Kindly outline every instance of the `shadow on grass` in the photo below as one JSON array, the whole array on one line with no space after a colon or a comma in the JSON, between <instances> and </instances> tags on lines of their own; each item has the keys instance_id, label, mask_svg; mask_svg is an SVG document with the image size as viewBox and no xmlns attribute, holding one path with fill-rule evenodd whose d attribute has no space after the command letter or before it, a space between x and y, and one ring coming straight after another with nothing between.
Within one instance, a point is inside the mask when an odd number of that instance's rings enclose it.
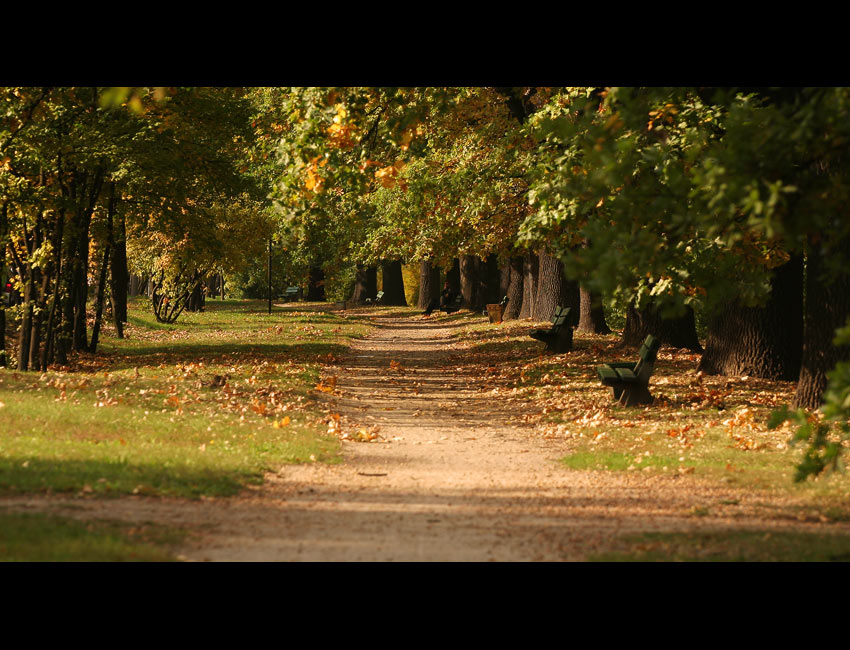
<instances>
[{"instance_id":1,"label":"shadow on grass","mask_svg":"<svg viewBox=\"0 0 850 650\"><path fill-rule=\"evenodd\" d=\"M209 468L197 468L177 462L161 465L137 464L129 461L77 460L64 460L16 457L2 457L0 461L0 493L11 494L19 493L78 492L103 496L116 496L132 494L197 498L202 495L233 496L249 484L259 484L262 480L262 471L235 467Z\"/></svg>"},{"instance_id":2,"label":"shadow on grass","mask_svg":"<svg viewBox=\"0 0 850 650\"><path fill-rule=\"evenodd\" d=\"M154 357L157 363L176 357L184 358L217 357L228 355L238 356L246 354L271 359L281 359L297 361L316 362L328 357L341 355L348 350L348 346L335 343L299 343L295 344L279 343L230 343L188 344L179 342L173 345L161 344L125 348L121 352L125 360L116 360L112 366L116 370L133 367L139 365L139 359Z\"/></svg>"},{"instance_id":3,"label":"shadow on grass","mask_svg":"<svg viewBox=\"0 0 850 650\"><path fill-rule=\"evenodd\" d=\"M621 538L619 546L628 548L589 557L590 561L638 561L642 562L697 561L762 561L766 562L835 561L845 562L850 561L850 536L838 534L815 532L799 532L768 530L730 530L706 532L651 533Z\"/></svg>"},{"instance_id":4,"label":"shadow on grass","mask_svg":"<svg viewBox=\"0 0 850 650\"><path fill-rule=\"evenodd\" d=\"M177 559L165 549L180 543L185 535L179 530L155 524L132 525L126 523L107 521L79 521L63 517L38 513L0 513L0 561L26 562L103 561L172 561Z\"/></svg>"}]
</instances>

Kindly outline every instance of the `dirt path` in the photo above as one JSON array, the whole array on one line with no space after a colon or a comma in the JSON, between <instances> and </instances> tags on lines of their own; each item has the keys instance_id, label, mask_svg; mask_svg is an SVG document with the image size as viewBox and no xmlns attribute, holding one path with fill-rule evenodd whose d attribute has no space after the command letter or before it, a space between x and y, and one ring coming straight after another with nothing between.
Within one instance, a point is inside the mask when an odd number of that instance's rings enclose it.
<instances>
[{"instance_id":1,"label":"dirt path","mask_svg":"<svg viewBox=\"0 0 850 650\"><path fill-rule=\"evenodd\" d=\"M137 497L117 500L77 502L74 510L136 520L152 520L193 527L203 533L182 553L187 560L238 561L483 561L582 560L597 550L609 548L620 534L658 530L685 531L708 528L778 528L801 524L767 517L758 497L688 479L631 473L567 471L555 461L566 452L564 440L545 439L520 417L526 404L494 397L458 359L451 343L450 321L389 317L375 319L378 326L372 337L357 341L339 369L336 395L330 399L346 433L378 432L378 442L344 442L344 464L287 466L260 487L239 498L208 500L198 503ZM712 515L695 517L694 509L712 503ZM34 509L44 499L29 500Z\"/></svg>"}]
</instances>

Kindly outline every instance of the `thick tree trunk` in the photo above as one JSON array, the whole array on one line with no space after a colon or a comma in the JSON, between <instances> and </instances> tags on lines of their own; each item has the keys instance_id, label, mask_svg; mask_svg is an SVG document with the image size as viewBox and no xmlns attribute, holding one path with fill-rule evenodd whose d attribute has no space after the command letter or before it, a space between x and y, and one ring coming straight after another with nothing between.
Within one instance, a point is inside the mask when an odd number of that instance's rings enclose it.
<instances>
[{"instance_id":1,"label":"thick tree trunk","mask_svg":"<svg viewBox=\"0 0 850 650\"><path fill-rule=\"evenodd\" d=\"M491 255L484 259L479 259L478 267L479 275L479 298L482 310L487 304L498 303L506 293L501 292L501 275L497 256Z\"/></svg>"},{"instance_id":2,"label":"thick tree trunk","mask_svg":"<svg viewBox=\"0 0 850 650\"><path fill-rule=\"evenodd\" d=\"M404 283L402 273L402 265L400 260L381 262L383 282L382 287L384 294L380 304L395 306L407 306L407 303L404 290Z\"/></svg>"},{"instance_id":3,"label":"thick tree trunk","mask_svg":"<svg viewBox=\"0 0 850 650\"><path fill-rule=\"evenodd\" d=\"M832 370L839 361L846 361L850 356L850 349L846 346L838 347L833 344L836 329L845 325L850 314L850 270L846 266L825 277L827 259L837 254L844 260L850 259L850 238L834 244L830 249L824 241L810 246L807 258L805 283L804 328L801 368L797 389L793 401L793 406L816 410L822 403L824 390L827 384L827 373Z\"/></svg>"},{"instance_id":4,"label":"thick tree trunk","mask_svg":"<svg viewBox=\"0 0 850 650\"><path fill-rule=\"evenodd\" d=\"M523 259L523 282L522 303L518 317L521 319L528 319L533 318L536 293L538 284L539 262L538 255L533 253L527 253Z\"/></svg>"},{"instance_id":5,"label":"thick tree trunk","mask_svg":"<svg viewBox=\"0 0 850 650\"><path fill-rule=\"evenodd\" d=\"M309 301L318 301L320 302L325 300L325 278L323 269L319 266L311 266L309 270L308 290L306 300Z\"/></svg>"},{"instance_id":6,"label":"thick tree trunk","mask_svg":"<svg viewBox=\"0 0 850 650\"><path fill-rule=\"evenodd\" d=\"M449 284L449 287L452 293L456 295L461 292L460 261L458 258L454 258L453 261L452 266L446 273L446 280Z\"/></svg>"},{"instance_id":7,"label":"thick tree trunk","mask_svg":"<svg viewBox=\"0 0 850 650\"><path fill-rule=\"evenodd\" d=\"M479 268L479 261L477 257L470 255L462 255L459 260L461 297L463 297L462 306L473 311L477 311L481 308L480 303Z\"/></svg>"},{"instance_id":8,"label":"thick tree trunk","mask_svg":"<svg viewBox=\"0 0 850 650\"><path fill-rule=\"evenodd\" d=\"M612 332L607 323L605 317L601 294L589 291L580 285L580 314L577 331L582 332L596 334L607 334Z\"/></svg>"},{"instance_id":9,"label":"thick tree trunk","mask_svg":"<svg viewBox=\"0 0 850 650\"><path fill-rule=\"evenodd\" d=\"M743 375L776 380L795 380L799 377L803 342L803 257L799 255L775 270L771 283L771 294L765 307L745 307L736 302L730 303L710 323L705 349L698 369L712 375Z\"/></svg>"},{"instance_id":10,"label":"thick tree trunk","mask_svg":"<svg viewBox=\"0 0 850 650\"><path fill-rule=\"evenodd\" d=\"M519 318L521 308L523 301L523 257L510 257L509 274L509 281L506 294L508 298L508 302L503 315L503 320L511 320Z\"/></svg>"},{"instance_id":11,"label":"thick tree trunk","mask_svg":"<svg viewBox=\"0 0 850 650\"><path fill-rule=\"evenodd\" d=\"M377 267L373 266L368 267L358 264L356 270L354 291L350 301L356 304L363 304L367 298L374 299L377 293Z\"/></svg>"},{"instance_id":12,"label":"thick tree trunk","mask_svg":"<svg viewBox=\"0 0 850 650\"><path fill-rule=\"evenodd\" d=\"M572 308L571 319L573 325L578 322L579 314L579 293L577 283L567 280L563 274L563 262L544 251L539 251L539 274L532 318L536 320L549 320L553 317L556 307L560 306Z\"/></svg>"},{"instance_id":13,"label":"thick tree trunk","mask_svg":"<svg viewBox=\"0 0 850 650\"><path fill-rule=\"evenodd\" d=\"M439 283L440 273L439 267L433 264L431 260L420 260L420 278L419 297L417 307L424 310L428 309L430 304L435 301L439 304L441 288Z\"/></svg>"},{"instance_id":14,"label":"thick tree trunk","mask_svg":"<svg viewBox=\"0 0 850 650\"><path fill-rule=\"evenodd\" d=\"M498 292L500 299L506 295L507 295L510 287L511 273L511 258L509 258L499 265L499 290Z\"/></svg>"},{"instance_id":15,"label":"thick tree trunk","mask_svg":"<svg viewBox=\"0 0 850 650\"><path fill-rule=\"evenodd\" d=\"M694 312L689 306L685 315L677 318L663 320L654 306L650 305L640 311L629 305L627 312L626 324L623 333L623 341L625 345L637 347L642 344L647 335L651 334L660 340L660 342L677 348L684 348L697 352L703 351L696 334Z\"/></svg>"}]
</instances>

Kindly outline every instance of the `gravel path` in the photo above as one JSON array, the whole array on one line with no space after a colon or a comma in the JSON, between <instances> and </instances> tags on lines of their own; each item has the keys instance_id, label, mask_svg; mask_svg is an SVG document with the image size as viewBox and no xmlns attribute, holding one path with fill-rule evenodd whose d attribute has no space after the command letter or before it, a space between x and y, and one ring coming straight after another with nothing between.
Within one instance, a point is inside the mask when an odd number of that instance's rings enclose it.
<instances>
[{"instance_id":1,"label":"gravel path","mask_svg":"<svg viewBox=\"0 0 850 650\"><path fill-rule=\"evenodd\" d=\"M183 552L184 559L222 561L532 561L583 560L596 551L612 548L621 534L659 530L684 531L712 528L785 528L802 523L765 517L764 495L744 494L686 477L650 476L637 472L582 472L563 469L556 460L566 452L564 440L546 439L521 420L523 404L497 399L460 365L451 343L451 321L379 316L373 336L355 342L350 354L337 369L337 391L328 405L340 415L343 432L378 432L376 442L343 442L344 463L336 465L316 464L284 467L262 486L236 498L192 502L138 497L98 502L76 502L75 511L107 509L109 517L159 521L192 527L201 532ZM694 509L711 504L711 516L694 516ZM43 499L21 500L20 506L38 507ZM820 524L805 524L812 531Z\"/></svg>"}]
</instances>

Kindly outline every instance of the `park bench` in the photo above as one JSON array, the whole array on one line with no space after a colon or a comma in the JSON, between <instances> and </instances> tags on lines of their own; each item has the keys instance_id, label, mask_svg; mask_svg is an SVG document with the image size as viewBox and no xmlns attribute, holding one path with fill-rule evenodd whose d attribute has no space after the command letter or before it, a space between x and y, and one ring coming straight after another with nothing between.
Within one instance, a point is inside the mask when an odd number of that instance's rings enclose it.
<instances>
[{"instance_id":1,"label":"park bench","mask_svg":"<svg viewBox=\"0 0 850 650\"><path fill-rule=\"evenodd\" d=\"M548 350L555 353L561 353L570 351L573 346L573 330L572 326L568 321L571 310L570 308L560 306L556 308L552 321L552 326L548 329L537 329L533 330L528 334L533 338L545 342Z\"/></svg>"},{"instance_id":2,"label":"park bench","mask_svg":"<svg viewBox=\"0 0 850 650\"><path fill-rule=\"evenodd\" d=\"M296 300L300 299L301 293L301 287L295 286L289 286L285 291L283 295L283 300L288 302L292 300Z\"/></svg>"},{"instance_id":3,"label":"park bench","mask_svg":"<svg viewBox=\"0 0 850 650\"><path fill-rule=\"evenodd\" d=\"M649 404L654 400L648 390L648 383L653 371L655 362L660 344L659 340L650 334L640 347L639 358L636 362L618 362L601 365L597 367L597 374L604 385L611 387L614 400L623 406Z\"/></svg>"},{"instance_id":4,"label":"park bench","mask_svg":"<svg viewBox=\"0 0 850 650\"><path fill-rule=\"evenodd\" d=\"M444 311L448 314L456 312L460 310L462 304L463 298L462 294L458 293L455 297L453 301L448 305L441 307L441 311Z\"/></svg>"},{"instance_id":5,"label":"park bench","mask_svg":"<svg viewBox=\"0 0 850 650\"><path fill-rule=\"evenodd\" d=\"M379 304L384 295L384 291L379 291L376 296L374 300L370 298L366 298L365 302L368 304Z\"/></svg>"}]
</instances>

